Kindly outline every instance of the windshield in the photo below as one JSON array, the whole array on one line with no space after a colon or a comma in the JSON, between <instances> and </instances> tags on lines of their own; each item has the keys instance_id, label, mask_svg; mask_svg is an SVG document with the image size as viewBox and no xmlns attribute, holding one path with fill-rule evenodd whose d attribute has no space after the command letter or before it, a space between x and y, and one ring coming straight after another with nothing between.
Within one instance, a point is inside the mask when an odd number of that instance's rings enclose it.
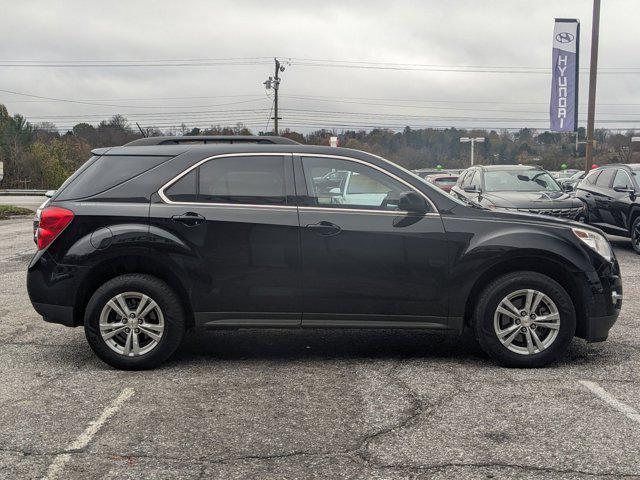
<instances>
[{"instance_id":1,"label":"windshield","mask_svg":"<svg viewBox=\"0 0 640 480\"><path fill-rule=\"evenodd\" d=\"M548 172L539 170L524 170L520 169L518 170L486 171L485 175L485 190L488 192L513 191L525 192L528 191L562 191L557 183Z\"/></svg>"}]
</instances>

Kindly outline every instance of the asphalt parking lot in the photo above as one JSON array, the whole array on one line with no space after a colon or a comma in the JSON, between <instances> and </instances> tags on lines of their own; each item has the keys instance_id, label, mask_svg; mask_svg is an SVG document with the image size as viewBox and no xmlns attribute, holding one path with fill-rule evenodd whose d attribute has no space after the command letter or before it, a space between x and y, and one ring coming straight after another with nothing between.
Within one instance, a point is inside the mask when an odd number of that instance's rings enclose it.
<instances>
[{"instance_id":1,"label":"asphalt parking lot","mask_svg":"<svg viewBox=\"0 0 640 480\"><path fill-rule=\"evenodd\" d=\"M249 330L192 333L176 356L162 368L151 372L120 372L98 361L86 344L83 331L44 323L31 307L25 288L25 269L34 250L30 219L0 221L0 478L94 479L101 478L324 479L541 478L640 477L640 259L623 238L614 241L624 280L625 294L622 315L604 344L588 344L576 338L563 361L538 371L497 368L470 339L450 338L416 331L316 330L301 331Z\"/></svg>"}]
</instances>

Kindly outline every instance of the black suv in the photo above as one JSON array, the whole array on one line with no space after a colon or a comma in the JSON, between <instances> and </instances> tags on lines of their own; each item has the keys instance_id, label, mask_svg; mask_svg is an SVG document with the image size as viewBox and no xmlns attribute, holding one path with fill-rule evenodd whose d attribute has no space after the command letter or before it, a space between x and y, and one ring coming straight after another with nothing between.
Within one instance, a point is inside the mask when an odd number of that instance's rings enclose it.
<instances>
[{"instance_id":1,"label":"black suv","mask_svg":"<svg viewBox=\"0 0 640 480\"><path fill-rule=\"evenodd\" d=\"M576 189L576 197L583 201L587 207L588 222L611 234L630 237L635 251L640 254L640 207L638 175L640 175L640 164L612 164L591 171L578 185Z\"/></svg>"},{"instance_id":2,"label":"black suv","mask_svg":"<svg viewBox=\"0 0 640 480\"><path fill-rule=\"evenodd\" d=\"M284 143L259 144L185 143L155 145L151 139L144 145L96 149L92 158L61 186L35 219L35 238L39 249L28 266L28 290L33 306L48 321L70 326L84 326L88 343L100 358L114 367L126 369L151 368L168 358L180 344L185 330L193 327L218 328L416 328L458 333L472 328L483 349L497 361L510 366L541 366L559 357L575 335L591 341L604 341L620 310L622 290L619 267L607 239L595 228L542 216L493 211L457 200L402 168L382 158L355 150ZM340 182L325 181L331 172L339 172Z\"/></svg>"},{"instance_id":3,"label":"black suv","mask_svg":"<svg viewBox=\"0 0 640 480\"><path fill-rule=\"evenodd\" d=\"M545 170L535 166L513 165L496 165L494 166L477 166L467 169L458 179L457 183L452 189L452 193L459 198L471 200L491 209L498 209L546 215L580 221L584 221L584 205L572 196L564 192L555 179Z\"/></svg>"}]
</instances>

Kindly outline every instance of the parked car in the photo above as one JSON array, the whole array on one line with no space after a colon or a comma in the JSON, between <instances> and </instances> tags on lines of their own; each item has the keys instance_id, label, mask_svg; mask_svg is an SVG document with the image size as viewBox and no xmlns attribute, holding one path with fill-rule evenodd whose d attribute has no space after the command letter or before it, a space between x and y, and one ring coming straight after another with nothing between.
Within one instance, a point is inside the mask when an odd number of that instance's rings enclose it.
<instances>
[{"instance_id":1,"label":"parked car","mask_svg":"<svg viewBox=\"0 0 640 480\"><path fill-rule=\"evenodd\" d=\"M493 166L476 166L466 170L459 178L457 183L452 189L452 193L461 199L469 200L491 209L498 209L558 217L579 221L583 221L585 216L585 209L582 202L564 192L554 178L545 170L538 167L517 165L497 165Z\"/></svg>"},{"instance_id":2,"label":"parked car","mask_svg":"<svg viewBox=\"0 0 640 480\"><path fill-rule=\"evenodd\" d=\"M640 201L638 197L639 187L640 164L616 164L601 167L590 172L578 185L576 191L576 196L587 205L587 219L590 224L598 227L608 233L631 238L633 247L636 253L640 253Z\"/></svg>"},{"instance_id":3,"label":"parked car","mask_svg":"<svg viewBox=\"0 0 640 480\"><path fill-rule=\"evenodd\" d=\"M395 164L374 155L349 149L289 144L155 144L150 140L145 145L95 149L90 159L56 191L34 223L37 251L28 265L27 286L32 305L46 321L84 329L88 343L100 359L119 369L142 369L157 366L177 349L187 328L414 328L453 333L471 329L485 352L507 366L530 367L542 366L562 356L574 335L590 341L604 341L621 310L622 286L618 263L607 239L595 228L558 219L485 209L474 202L458 200ZM317 181L331 171L348 172L351 181L326 191Z\"/></svg>"},{"instance_id":4,"label":"parked car","mask_svg":"<svg viewBox=\"0 0 640 480\"><path fill-rule=\"evenodd\" d=\"M549 172L556 180L560 180L567 179L571 177L575 174L579 172L580 172L580 170L574 169L566 169L559 171Z\"/></svg>"},{"instance_id":5,"label":"parked car","mask_svg":"<svg viewBox=\"0 0 640 480\"><path fill-rule=\"evenodd\" d=\"M574 192L578 184L586 175L585 171L577 171L570 176L566 178L560 179L558 182L562 188L566 192Z\"/></svg>"},{"instance_id":6,"label":"parked car","mask_svg":"<svg viewBox=\"0 0 640 480\"><path fill-rule=\"evenodd\" d=\"M433 168L434 169L428 168L430 169L422 169L412 170L412 172L422 178L425 178L430 175L442 173L442 170Z\"/></svg>"},{"instance_id":7,"label":"parked car","mask_svg":"<svg viewBox=\"0 0 640 480\"><path fill-rule=\"evenodd\" d=\"M428 175L425 179L426 181L435 185L440 188L444 191L448 193L450 192L452 188L456 183L458 179L458 175L447 173L441 173L437 174Z\"/></svg>"}]
</instances>

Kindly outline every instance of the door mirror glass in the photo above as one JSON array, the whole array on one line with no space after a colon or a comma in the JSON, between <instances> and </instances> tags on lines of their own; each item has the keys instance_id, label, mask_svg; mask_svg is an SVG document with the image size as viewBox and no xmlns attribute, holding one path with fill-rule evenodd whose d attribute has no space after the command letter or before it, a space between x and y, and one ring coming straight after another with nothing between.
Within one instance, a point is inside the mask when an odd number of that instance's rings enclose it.
<instances>
[{"instance_id":1,"label":"door mirror glass","mask_svg":"<svg viewBox=\"0 0 640 480\"><path fill-rule=\"evenodd\" d=\"M428 207L426 202L424 198L416 192L411 191L407 191L401 193L399 197L398 204L398 208L404 211L418 213L423 213L427 211Z\"/></svg>"}]
</instances>

